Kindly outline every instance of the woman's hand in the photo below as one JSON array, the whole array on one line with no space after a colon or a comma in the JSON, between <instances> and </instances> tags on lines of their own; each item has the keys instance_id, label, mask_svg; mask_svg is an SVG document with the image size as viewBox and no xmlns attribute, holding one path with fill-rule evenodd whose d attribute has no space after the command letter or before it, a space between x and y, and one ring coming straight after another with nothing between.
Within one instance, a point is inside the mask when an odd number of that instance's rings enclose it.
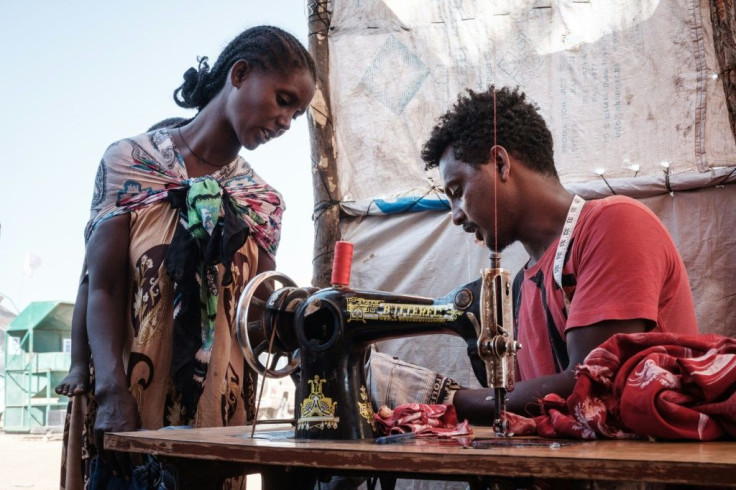
<instances>
[{"instance_id":1,"label":"woman's hand","mask_svg":"<svg viewBox=\"0 0 736 490\"><path fill-rule=\"evenodd\" d=\"M121 387L116 390L111 390L101 393L97 389L96 398L98 405L94 428L95 443L98 449L100 457L109 465L114 475L130 480L134 464L131 460L131 455L125 452L104 450L104 433L109 432L127 432L137 430L140 426L137 405L135 400L126 387Z\"/></svg>"}]
</instances>

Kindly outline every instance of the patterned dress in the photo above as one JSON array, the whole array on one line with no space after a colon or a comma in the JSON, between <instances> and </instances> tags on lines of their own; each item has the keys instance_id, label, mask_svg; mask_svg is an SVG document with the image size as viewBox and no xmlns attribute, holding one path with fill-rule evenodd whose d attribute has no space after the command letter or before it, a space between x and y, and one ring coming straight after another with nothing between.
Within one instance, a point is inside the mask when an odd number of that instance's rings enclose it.
<instances>
[{"instance_id":1,"label":"patterned dress","mask_svg":"<svg viewBox=\"0 0 736 490\"><path fill-rule=\"evenodd\" d=\"M280 194L261 180L241 156L210 176L188 179L183 159L173 143L168 130L163 129L116 142L108 148L98 169L90 219L85 235L88 239L99 223L114 216L130 213L129 272L127 332L124 348L124 361L130 390L137 402L142 429L156 429L166 426L216 427L246 424L254 419L254 394L255 376L247 366L235 336L234 326L237 301L244 286L257 272L259 247L273 258L279 241L283 202ZM94 445L93 430L96 407L94 395L72 398L67 415L62 466L62 488L75 488L81 480L87 486L90 473L90 463L99 451Z\"/></svg>"}]
</instances>

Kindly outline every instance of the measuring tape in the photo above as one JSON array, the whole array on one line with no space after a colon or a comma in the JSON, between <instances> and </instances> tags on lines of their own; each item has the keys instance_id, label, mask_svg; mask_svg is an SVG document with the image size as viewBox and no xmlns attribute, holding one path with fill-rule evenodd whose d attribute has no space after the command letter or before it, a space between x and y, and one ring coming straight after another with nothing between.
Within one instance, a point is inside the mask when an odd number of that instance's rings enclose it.
<instances>
[{"instance_id":1,"label":"measuring tape","mask_svg":"<svg viewBox=\"0 0 736 490\"><path fill-rule=\"evenodd\" d=\"M577 222L585 203L584 199L577 195L575 195L569 209L555 255L553 266L553 273L554 279L558 287L562 290L562 272L564 264L564 260ZM570 301L563 289L563 295L565 303L565 311L569 310Z\"/></svg>"}]
</instances>

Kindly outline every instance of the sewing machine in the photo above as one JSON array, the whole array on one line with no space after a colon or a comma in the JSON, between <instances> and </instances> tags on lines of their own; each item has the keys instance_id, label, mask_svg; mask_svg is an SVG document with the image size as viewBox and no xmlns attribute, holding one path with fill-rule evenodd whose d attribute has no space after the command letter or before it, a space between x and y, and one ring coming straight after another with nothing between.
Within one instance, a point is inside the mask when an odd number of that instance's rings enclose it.
<instances>
[{"instance_id":1,"label":"sewing machine","mask_svg":"<svg viewBox=\"0 0 736 490\"><path fill-rule=\"evenodd\" d=\"M364 375L365 355L368 347L377 340L437 333L458 335L477 351L485 366L487 386L495 390L493 427L498 436L508 436L508 425L503 416L507 392L513 389L513 357L520 346L513 338L510 272L500 268L500 255L492 255L492 267L482 270L479 280L455 288L444 297L434 298L367 290L354 290L349 287L349 262L340 262L337 248L331 288L298 288L290 278L275 271L259 274L247 284L238 305L236 322L238 339L248 364L261 375L271 377L287 376L300 367L295 410L297 439L336 439L351 440L376 438L377 429ZM272 291L265 304L253 295L267 281ZM257 304L262 312L258 320L248 322L251 306ZM265 339L253 347L251 338Z\"/></svg>"}]
</instances>

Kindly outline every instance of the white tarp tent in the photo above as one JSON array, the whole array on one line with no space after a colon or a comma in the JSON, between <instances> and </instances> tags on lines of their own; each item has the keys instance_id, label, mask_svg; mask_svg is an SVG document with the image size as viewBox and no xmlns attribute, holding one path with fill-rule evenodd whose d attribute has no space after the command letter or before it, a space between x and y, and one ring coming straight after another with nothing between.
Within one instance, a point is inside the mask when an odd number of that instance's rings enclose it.
<instances>
[{"instance_id":1,"label":"white tarp tent","mask_svg":"<svg viewBox=\"0 0 736 490\"><path fill-rule=\"evenodd\" d=\"M519 86L538 104L554 135L557 170L565 183L599 180L600 172L607 178L662 178L664 161L673 175L694 172L711 174L713 169L734 164L735 145L730 130L718 66L712 47L707 0L701 8L697 0L574 1L509 0L505 1L335 0L330 32L330 85L338 155L339 193L343 200L360 200L399 195L423 195L432 185L417 156L437 117L467 88L483 91L489 84Z\"/></svg>"},{"instance_id":2,"label":"white tarp tent","mask_svg":"<svg viewBox=\"0 0 736 490\"><path fill-rule=\"evenodd\" d=\"M489 84L519 86L538 104L555 139L555 160L564 185L588 199L616 193L639 198L659 215L672 234L688 266L701 330L733 335L736 328L736 298L733 278L736 271L736 185L736 151L713 45L708 0L504 0L332 0L328 33L332 144L336 151L337 182L333 197L341 202L341 238L355 243L351 287L437 297L478 277L480 268L488 266L488 252L451 223L436 171L426 172L418 154L437 119L465 89L484 90ZM452 375L463 385L476 383L465 354L465 342L452 337L434 336L381 342L379 349ZM527 259L522 248L515 246L504 252L504 265L516 272Z\"/></svg>"}]
</instances>

